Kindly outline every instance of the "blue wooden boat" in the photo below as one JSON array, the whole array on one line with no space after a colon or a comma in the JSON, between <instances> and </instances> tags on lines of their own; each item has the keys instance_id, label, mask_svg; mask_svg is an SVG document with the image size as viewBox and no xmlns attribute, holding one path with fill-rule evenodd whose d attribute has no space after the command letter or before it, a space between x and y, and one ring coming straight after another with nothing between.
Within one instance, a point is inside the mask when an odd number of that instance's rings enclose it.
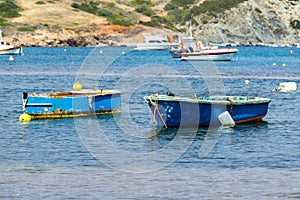
<instances>
[{"instance_id":1,"label":"blue wooden boat","mask_svg":"<svg viewBox=\"0 0 300 200\"><path fill-rule=\"evenodd\" d=\"M265 98L241 96L220 96L198 97L181 97L170 95L162 95L154 94L149 96L145 96L144 99L150 107L154 116L155 121L158 126L171 127L184 127L207 126L213 125L217 126L222 124L221 123L218 116L227 110L236 124L256 122L261 120L267 113L270 99Z\"/></svg>"},{"instance_id":2,"label":"blue wooden boat","mask_svg":"<svg viewBox=\"0 0 300 200\"><path fill-rule=\"evenodd\" d=\"M45 94L28 94L27 92L23 92L23 109L24 113L30 115L31 119L38 119L61 118L76 117L87 116L97 114L103 114L120 113L121 109L121 93L116 90L78 90L80 91L58 92L51 93Z\"/></svg>"}]
</instances>

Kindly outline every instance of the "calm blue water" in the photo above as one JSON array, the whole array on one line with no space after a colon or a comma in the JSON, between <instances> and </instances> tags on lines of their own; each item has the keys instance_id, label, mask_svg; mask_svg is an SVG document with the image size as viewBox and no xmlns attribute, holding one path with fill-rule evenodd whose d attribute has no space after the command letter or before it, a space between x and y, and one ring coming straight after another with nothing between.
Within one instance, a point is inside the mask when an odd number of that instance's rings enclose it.
<instances>
[{"instance_id":1,"label":"calm blue water","mask_svg":"<svg viewBox=\"0 0 300 200\"><path fill-rule=\"evenodd\" d=\"M294 81L300 86L300 49L287 47L278 48L264 47L238 47L239 53L232 62L207 62L189 63L174 59L166 51L136 52L127 47L115 48L24 48L25 56L14 56L15 60L11 63L8 56L0 56L1 111L0 156L0 199L171 199L300 199L300 129L299 125L300 101L299 89L296 93L276 93L271 91L281 82ZM143 99L143 96L158 93L172 92L178 95L192 96L195 91L198 95L220 94L235 95L248 95L270 98L269 112L262 123L247 125L239 125L232 128L171 129L159 130L154 127L152 115ZM72 86L76 80L80 80L84 88L118 89L122 91L122 115L104 115L83 118L55 120L37 120L24 125L17 120L22 111L22 92L26 91L34 93L71 90ZM291 48L295 54L289 54ZM243 82L248 79L248 86Z\"/></svg>"}]
</instances>

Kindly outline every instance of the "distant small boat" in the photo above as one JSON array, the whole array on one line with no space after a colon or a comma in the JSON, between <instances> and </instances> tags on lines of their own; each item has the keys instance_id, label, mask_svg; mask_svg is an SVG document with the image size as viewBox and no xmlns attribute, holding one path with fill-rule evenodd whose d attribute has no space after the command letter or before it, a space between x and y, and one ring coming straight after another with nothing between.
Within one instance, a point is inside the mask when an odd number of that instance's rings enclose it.
<instances>
[{"instance_id":1,"label":"distant small boat","mask_svg":"<svg viewBox=\"0 0 300 200\"><path fill-rule=\"evenodd\" d=\"M196 39L193 35L192 32L192 27L190 23L190 27L189 29L190 33L190 37L185 37L180 39L180 45L175 48L171 48L169 51L174 58L181 58L181 60L188 61L231 61L234 55L238 52L238 48L220 48L217 46L204 45L201 41Z\"/></svg>"},{"instance_id":2,"label":"distant small boat","mask_svg":"<svg viewBox=\"0 0 300 200\"><path fill-rule=\"evenodd\" d=\"M24 113L30 115L31 119L40 119L63 118L76 117L87 116L97 114L104 114L121 113L121 93L116 90L88 90L84 89L79 91L59 92L50 93L46 94L28 94L27 92L23 92L23 109Z\"/></svg>"},{"instance_id":3,"label":"distant small boat","mask_svg":"<svg viewBox=\"0 0 300 200\"><path fill-rule=\"evenodd\" d=\"M143 35L145 39L145 42L143 43L138 43L136 48L134 49L137 50L167 50L171 48L171 47L178 46L179 43L175 42L174 41L173 37L165 37L162 35L153 35L149 33L144 33Z\"/></svg>"},{"instance_id":4,"label":"distant small boat","mask_svg":"<svg viewBox=\"0 0 300 200\"><path fill-rule=\"evenodd\" d=\"M297 88L297 86L296 82L282 82L284 83L280 83L277 89L272 90L274 91L283 92L296 92Z\"/></svg>"},{"instance_id":5,"label":"distant small boat","mask_svg":"<svg viewBox=\"0 0 300 200\"><path fill-rule=\"evenodd\" d=\"M220 96L198 97L181 97L170 95L162 95L154 94L149 96L145 96L144 99L147 102L151 109L155 120L158 126L171 127L191 127L216 125L217 126L221 124L219 117L223 112L228 111L230 114L235 124L250 123L260 121L267 113L270 99L265 98L241 96Z\"/></svg>"},{"instance_id":6,"label":"distant small boat","mask_svg":"<svg viewBox=\"0 0 300 200\"><path fill-rule=\"evenodd\" d=\"M11 45L7 45L5 41L4 41L2 36L2 32L0 29L0 55L13 55L20 54L24 53L22 51L22 47L15 47Z\"/></svg>"}]
</instances>

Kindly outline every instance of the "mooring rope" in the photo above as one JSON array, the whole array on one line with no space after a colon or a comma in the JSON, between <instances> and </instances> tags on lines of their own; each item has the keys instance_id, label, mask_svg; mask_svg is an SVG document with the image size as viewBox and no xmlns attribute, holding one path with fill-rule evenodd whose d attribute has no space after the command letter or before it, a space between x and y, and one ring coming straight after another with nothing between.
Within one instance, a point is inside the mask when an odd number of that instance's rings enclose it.
<instances>
[{"instance_id":1,"label":"mooring rope","mask_svg":"<svg viewBox=\"0 0 300 200\"><path fill-rule=\"evenodd\" d=\"M151 104L154 108L153 115L153 121L156 123L157 122L156 117L156 111L159 116L161 120L164 125L165 128L167 128L167 125L160 112L158 108L158 94L154 94L156 95L151 95L149 99L149 100ZM152 101L152 97L156 98L155 99L155 102Z\"/></svg>"},{"instance_id":2,"label":"mooring rope","mask_svg":"<svg viewBox=\"0 0 300 200\"><path fill-rule=\"evenodd\" d=\"M230 111L229 112L232 117L233 104L233 101L228 98L226 100L230 102Z\"/></svg>"}]
</instances>

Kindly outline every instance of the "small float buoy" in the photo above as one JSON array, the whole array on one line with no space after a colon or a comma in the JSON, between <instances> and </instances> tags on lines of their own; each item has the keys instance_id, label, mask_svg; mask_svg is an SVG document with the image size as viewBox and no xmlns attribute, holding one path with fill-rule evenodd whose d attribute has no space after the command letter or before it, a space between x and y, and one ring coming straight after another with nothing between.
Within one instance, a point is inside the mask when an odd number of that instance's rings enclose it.
<instances>
[{"instance_id":1,"label":"small float buoy","mask_svg":"<svg viewBox=\"0 0 300 200\"><path fill-rule=\"evenodd\" d=\"M73 89L74 91L78 91L82 89L82 86L80 82L78 80L75 84L74 82Z\"/></svg>"},{"instance_id":2,"label":"small float buoy","mask_svg":"<svg viewBox=\"0 0 300 200\"><path fill-rule=\"evenodd\" d=\"M276 66L276 63L271 64L274 66Z\"/></svg>"},{"instance_id":3,"label":"small float buoy","mask_svg":"<svg viewBox=\"0 0 300 200\"><path fill-rule=\"evenodd\" d=\"M68 49L64 49L64 52L68 51L66 50Z\"/></svg>"},{"instance_id":4,"label":"small float buoy","mask_svg":"<svg viewBox=\"0 0 300 200\"><path fill-rule=\"evenodd\" d=\"M126 52L124 51L122 51L122 54L126 54Z\"/></svg>"},{"instance_id":5,"label":"small float buoy","mask_svg":"<svg viewBox=\"0 0 300 200\"><path fill-rule=\"evenodd\" d=\"M295 92L297 90L297 86L296 82L282 82L284 83L280 83L277 89L275 89L275 91L282 92Z\"/></svg>"},{"instance_id":6,"label":"small float buoy","mask_svg":"<svg viewBox=\"0 0 300 200\"><path fill-rule=\"evenodd\" d=\"M294 52L293 50L290 50L290 51L291 56Z\"/></svg>"},{"instance_id":7,"label":"small float buoy","mask_svg":"<svg viewBox=\"0 0 300 200\"><path fill-rule=\"evenodd\" d=\"M247 85L251 82L248 80L249 79L245 80L245 84Z\"/></svg>"},{"instance_id":8,"label":"small float buoy","mask_svg":"<svg viewBox=\"0 0 300 200\"><path fill-rule=\"evenodd\" d=\"M19 120L19 121L23 122L27 122L31 121L31 116L28 114L24 113L20 115Z\"/></svg>"},{"instance_id":9,"label":"small float buoy","mask_svg":"<svg viewBox=\"0 0 300 200\"><path fill-rule=\"evenodd\" d=\"M219 121L221 122L222 126L228 126L232 127L235 126L235 123L233 119L228 111L226 111L224 112L219 115L218 116Z\"/></svg>"},{"instance_id":10,"label":"small float buoy","mask_svg":"<svg viewBox=\"0 0 300 200\"><path fill-rule=\"evenodd\" d=\"M282 67L286 67L286 64L284 63L283 62Z\"/></svg>"},{"instance_id":11,"label":"small float buoy","mask_svg":"<svg viewBox=\"0 0 300 200\"><path fill-rule=\"evenodd\" d=\"M13 55L12 57L10 54L9 61L14 61Z\"/></svg>"},{"instance_id":12,"label":"small float buoy","mask_svg":"<svg viewBox=\"0 0 300 200\"><path fill-rule=\"evenodd\" d=\"M99 53L102 54L103 52L103 50L100 50Z\"/></svg>"}]
</instances>

